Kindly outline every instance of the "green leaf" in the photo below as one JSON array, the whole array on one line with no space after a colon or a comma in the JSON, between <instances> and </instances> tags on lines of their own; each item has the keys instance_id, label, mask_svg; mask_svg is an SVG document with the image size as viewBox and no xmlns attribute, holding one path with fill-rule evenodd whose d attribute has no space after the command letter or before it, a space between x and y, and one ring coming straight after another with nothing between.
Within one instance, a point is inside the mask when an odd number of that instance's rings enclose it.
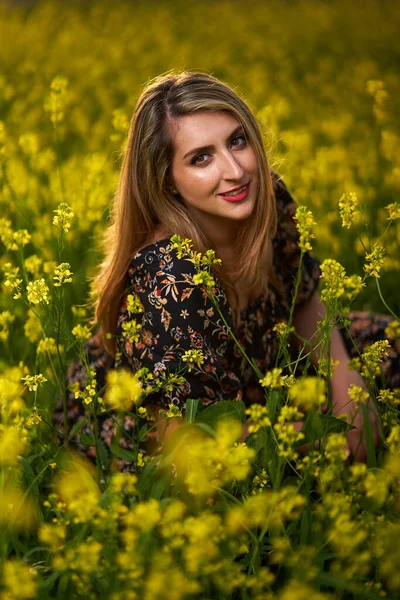
<instances>
[{"instance_id":1,"label":"green leaf","mask_svg":"<svg viewBox=\"0 0 400 600\"><path fill-rule=\"evenodd\" d=\"M307 416L304 426L301 431L306 436L296 445L300 445L322 439L331 433L346 433L350 430L356 428L342 419L337 418L330 415L325 415L313 412L310 412Z\"/></svg>"},{"instance_id":2,"label":"green leaf","mask_svg":"<svg viewBox=\"0 0 400 600\"><path fill-rule=\"evenodd\" d=\"M108 454L107 450L104 445L99 439L96 445L96 451L97 457L100 462L100 466L103 471L106 470L109 464L110 460L109 454Z\"/></svg>"},{"instance_id":3,"label":"green leaf","mask_svg":"<svg viewBox=\"0 0 400 600\"><path fill-rule=\"evenodd\" d=\"M344 420L335 417L331 415L327 416L323 415L320 415L321 420L327 422L327 430L329 434L333 432L338 433L346 433L352 429L356 429L356 427L350 424Z\"/></svg>"},{"instance_id":4,"label":"green leaf","mask_svg":"<svg viewBox=\"0 0 400 600\"><path fill-rule=\"evenodd\" d=\"M139 433L139 442L141 442L145 440L148 430L148 424L146 423L140 428Z\"/></svg>"},{"instance_id":5,"label":"green leaf","mask_svg":"<svg viewBox=\"0 0 400 600\"><path fill-rule=\"evenodd\" d=\"M248 447L253 449L256 451L256 455L262 450L266 448L268 444L268 435L266 427L261 427L258 431L249 435L246 439L246 443Z\"/></svg>"},{"instance_id":6,"label":"green leaf","mask_svg":"<svg viewBox=\"0 0 400 600\"><path fill-rule=\"evenodd\" d=\"M111 453L118 458L130 462L137 462L137 455L132 451L125 449L120 446L116 444L111 444L109 448L110 448Z\"/></svg>"},{"instance_id":7,"label":"green leaf","mask_svg":"<svg viewBox=\"0 0 400 600\"><path fill-rule=\"evenodd\" d=\"M367 406L361 402L361 407L363 415L364 421L364 425L366 440L366 444L367 464L368 468L373 468L377 466L376 460L376 456L373 438L372 428L368 410Z\"/></svg>"},{"instance_id":8,"label":"green leaf","mask_svg":"<svg viewBox=\"0 0 400 600\"><path fill-rule=\"evenodd\" d=\"M74 424L69 433L69 438L71 438L81 431L85 424L87 424L87 420L86 418L82 418Z\"/></svg>"},{"instance_id":9,"label":"green leaf","mask_svg":"<svg viewBox=\"0 0 400 600\"><path fill-rule=\"evenodd\" d=\"M157 500L160 500L169 486L170 481L170 477L164 476L162 477L161 477L153 483L149 496L151 498L153 498Z\"/></svg>"},{"instance_id":10,"label":"green leaf","mask_svg":"<svg viewBox=\"0 0 400 600\"><path fill-rule=\"evenodd\" d=\"M190 423L192 423L195 419L200 401L199 399L188 399L186 402L185 422Z\"/></svg>"},{"instance_id":11,"label":"green leaf","mask_svg":"<svg viewBox=\"0 0 400 600\"><path fill-rule=\"evenodd\" d=\"M245 410L246 408L244 402L240 400L224 400L222 401L218 401L204 409L198 416L195 422L200 422L207 423L214 426L219 421L228 418L235 418L243 423L245 420Z\"/></svg>"}]
</instances>

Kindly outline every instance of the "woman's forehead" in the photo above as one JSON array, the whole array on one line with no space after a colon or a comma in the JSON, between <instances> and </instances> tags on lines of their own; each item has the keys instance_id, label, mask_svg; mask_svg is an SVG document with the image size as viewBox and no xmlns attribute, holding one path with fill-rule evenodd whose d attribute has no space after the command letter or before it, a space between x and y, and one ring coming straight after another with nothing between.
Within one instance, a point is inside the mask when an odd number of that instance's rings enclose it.
<instances>
[{"instance_id":1,"label":"woman's forehead","mask_svg":"<svg viewBox=\"0 0 400 600\"><path fill-rule=\"evenodd\" d=\"M240 123L236 117L228 112L218 111L205 111L179 117L175 122L171 132L172 134L175 150L182 154L181 159L189 151L196 146L201 146L212 145L222 137L227 138Z\"/></svg>"}]
</instances>

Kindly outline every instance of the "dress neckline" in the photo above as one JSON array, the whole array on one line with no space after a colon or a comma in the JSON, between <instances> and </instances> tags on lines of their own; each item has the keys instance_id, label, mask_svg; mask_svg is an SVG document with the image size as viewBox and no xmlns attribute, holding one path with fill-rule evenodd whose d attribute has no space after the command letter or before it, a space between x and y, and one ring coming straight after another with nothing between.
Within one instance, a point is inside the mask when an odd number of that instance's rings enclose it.
<instances>
[{"instance_id":1,"label":"dress neckline","mask_svg":"<svg viewBox=\"0 0 400 600\"><path fill-rule=\"evenodd\" d=\"M266 299L266 294L262 294L256 298L249 300L247 304L244 308L240 310L240 320L243 321L242 317L246 317L252 308L256 308L260 303ZM154 246L158 246L163 243L172 241L170 236L158 240L139 249L133 256L132 260L139 254L145 251ZM227 301L228 309L231 310L227 296L218 276L214 275L218 282L219 287L223 291Z\"/></svg>"}]
</instances>

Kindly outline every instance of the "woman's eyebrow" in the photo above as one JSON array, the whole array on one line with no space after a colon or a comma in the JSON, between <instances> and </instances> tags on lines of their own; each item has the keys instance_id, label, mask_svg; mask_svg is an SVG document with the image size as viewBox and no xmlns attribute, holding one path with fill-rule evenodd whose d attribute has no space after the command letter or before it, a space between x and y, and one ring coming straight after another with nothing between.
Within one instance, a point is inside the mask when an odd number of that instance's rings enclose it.
<instances>
[{"instance_id":1,"label":"woman's eyebrow","mask_svg":"<svg viewBox=\"0 0 400 600\"><path fill-rule=\"evenodd\" d=\"M200 153L212 150L214 149L214 145L208 145L206 146L198 147L191 150L184 155L183 158L184 159L193 154ZM238 133L243 131L243 129L242 125L238 125L234 130L228 137L226 141L227 141L232 138L232 137Z\"/></svg>"}]
</instances>

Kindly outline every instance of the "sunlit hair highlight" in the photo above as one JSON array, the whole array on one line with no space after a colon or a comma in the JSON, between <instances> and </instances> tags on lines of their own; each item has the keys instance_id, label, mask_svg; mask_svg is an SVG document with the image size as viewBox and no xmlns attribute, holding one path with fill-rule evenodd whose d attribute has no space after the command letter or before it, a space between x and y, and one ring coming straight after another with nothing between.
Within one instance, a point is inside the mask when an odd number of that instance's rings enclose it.
<instances>
[{"instance_id":1,"label":"sunlit hair highlight","mask_svg":"<svg viewBox=\"0 0 400 600\"><path fill-rule=\"evenodd\" d=\"M130 125L127 143L117 188L110 211L110 222L104 233L102 244L104 256L92 284L94 315L93 324L98 324L102 344L111 355L115 356L115 335L121 299L125 291L127 270L135 253L153 240L156 226L162 223L162 229L192 239L196 251L204 252L213 246L206 233L193 219L181 199L172 192L171 169L174 151L173 142L174 127L181 116L207 111L226 111L236 118L243 127L247 140L256 154L259 167L257 199L253 213L240 229L235 245L237 260L235 271L228 273L223 264L213 267L227 294L235 325L239 320L237 283L266 294L269 283L275 282L272 261L272 241L276 231L277 218L271 174L259 124L249 107L236 91L213 76L205 73L189 71L174 71L159 76L149 82L139 97Z\"/></svg>"}]
</instances>

